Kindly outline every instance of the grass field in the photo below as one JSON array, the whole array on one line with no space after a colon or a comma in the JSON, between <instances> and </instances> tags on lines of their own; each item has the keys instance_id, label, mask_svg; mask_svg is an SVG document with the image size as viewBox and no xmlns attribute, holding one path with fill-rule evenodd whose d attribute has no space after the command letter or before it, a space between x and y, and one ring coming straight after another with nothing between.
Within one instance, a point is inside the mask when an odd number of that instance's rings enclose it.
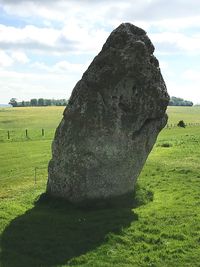
<instances>
[{"instance_id":1,"label":"grass field","mask_svg":"<svg viewBox=\"0 0 200 267\"><path fill-rule=\"evenodd\" d=\"M38 201L39 197L45 190L47 175L47 165L51 155L51 141L54 131L62 116L63 108L53 107L49 108L16 108L0 109L0 249L0 266L4 267L53 266L81 266L108 267L112 266L125 267L134 266L177 267L193 267L200 266L200 130L200 126L185 127L185 129L176 127L163 130L160 135L152 151L138 180L138 187L135 198L138 205L133 207L127 206L111 207L96 209L80 209L58 200L42 199ZM168 111L169 117L169 123L176 124L179 120L183 120L187 123L200 123L200 108L190 107L170 107ZM8 141L6 134L8 130L16 136ZM27 128L29 133L29 138L25 138L24 133ZM45 136L41 137L41 128L45 128ZM35 185L35 166L37 172ZM151 197L153 193L153 201Z\"/></svg>"},{"instance_id":2,"label":"grass field","mask_svg":"<svg viewBox=\"0 0 200 267\"><path fill-rule=\"evenodd\" d=\"M42 129L44 129L45 133L44 139L52 139L54 134L55 129L60 121L64 107L29 107L23 108L0 108L0 141L7 141L7 132L9 129L10 135L10 140L19 141L29 139L41 139L42 135ZM28 138L26 138L25 132L26 128L28 131Z\"/></svg>"}]
</instances>

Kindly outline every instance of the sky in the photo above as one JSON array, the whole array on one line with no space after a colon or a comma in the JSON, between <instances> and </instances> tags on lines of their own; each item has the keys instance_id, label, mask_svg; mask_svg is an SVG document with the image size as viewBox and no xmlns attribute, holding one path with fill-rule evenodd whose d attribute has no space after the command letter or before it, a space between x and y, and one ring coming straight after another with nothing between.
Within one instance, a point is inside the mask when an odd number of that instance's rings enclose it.
<instances>
[{"instance_id":1,"label":"sky","mask_svg":"<svg viewBox=\"0 0 200 267\"><path fill-rule=\"evenodd\" d=\"M156 48L154 54L158 58L162 74L166 83L170 96L174 96L200 103L200 0L98 0L0 0L0 104L7 104L11 98L15 97L19 101L35 98L52 98L56 99L69 98L74 87L92 60L100 51L111 31L124 22L130 22L145 30Z\"/></svg>"}]
</instances>

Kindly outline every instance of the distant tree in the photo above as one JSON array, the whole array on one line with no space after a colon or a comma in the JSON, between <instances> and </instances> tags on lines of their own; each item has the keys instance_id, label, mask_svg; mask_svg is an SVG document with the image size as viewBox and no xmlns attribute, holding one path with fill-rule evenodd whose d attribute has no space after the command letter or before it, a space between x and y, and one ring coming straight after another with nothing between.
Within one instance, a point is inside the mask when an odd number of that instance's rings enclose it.
<instances>
[{"instance_id":1,"label":"distant tree","mask_svg":"<svg viewBox=\"0 0 200 267\"><path fill-rule=\"evenodd\" d=\"M178 98L173 96L170 98L169 105L170 106L193 106L193 102L186 100L185 100L181 98Z\"/></svg>"},{"instance_id":2,"label":"distant tree","mask_svg":"<svg viewBox=\"0 0 200 267\"><path fill-rule=\"evenodd\" d=\"M185 106L193 106L193 102L189 101L186 101L185 99Z\"/></svg>"},{"instance_id":3,"label":"distant tree","mask_svg":"<svg viewBox=\"0 0 200 267\"><path fill-rule=\"evenodd\" d=\"M44 99L43 98L39 98L38 101L38 106L44 106Z\"/></svg>"},{"instance_id":4,"label":"distant tree","mask_svg":"<svg viewBox=\"0 0 200 267\"><path fill-rule=\"evenodd\" d=\"M58 99L60 100L56 100L56 106L66 106L68 102L66 99Z\"/></svg>"},{"instance_id":5,"label":"distant tree","mask_svg":"<svg viewBox=\"0 0 200 267\"><path fill-rule=\"evenodd\" d=\"M51 106L52 104L52 100L50 99L45 99L45 105L47 106Z\"/></svg>"},{"instance_id":6,"label":"distant tree","mask_svg":"<svg viewBox=\"0 0 200 267\"><path fill-rule=\"evenodd\" d=\"M36 106L67 106L68 102L68 100L64 99L57 99L59 100L53 99L46 99L42 98L36 99L35 98L30 100L31 101L24 101L24 100L21 102L17 102L16 98L12 98L9 103L11 105L15 107L19 107Z\"/></svg>"},{"instance_id":7,"label":"distant tree","mask_svg":"<svg viewBox=\"0 0 200 267\"><path fill-rule=\"evenodd\" d=\"M30 105L33 106L37 106L37 101L38 103L37 99L31 99L30 101Z\"/></svg>"},{"instance_id":8,"label":"distant tree","mask_svg":"<svg viewBox=\"0 0 200 267\"><path fill-rule=\"evenodd\" d=\"M25 101L25 106L30 106L30 101Z\"/></svg>"},{"instance_id":9,"label":"distant tree","mask_svg":"<svg viewBox=\"0 0 200 267\"><path fill-rule=\"evenodd\" d=\"M17 99L15 98L11 98L9 102L9 104L13 106L13 107L17 107L18 105Z\"/></svg>"}]
</instances>

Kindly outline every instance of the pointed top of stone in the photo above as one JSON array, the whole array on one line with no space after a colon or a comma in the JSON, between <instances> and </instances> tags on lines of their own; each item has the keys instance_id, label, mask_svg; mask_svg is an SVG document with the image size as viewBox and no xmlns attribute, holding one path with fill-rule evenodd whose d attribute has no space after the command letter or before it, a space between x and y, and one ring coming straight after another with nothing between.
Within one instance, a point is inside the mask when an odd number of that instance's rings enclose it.
<instances>
[{"instance_id":1,"label":"pointed top of stone","mask_svg":"<svg viewBox=\"0 0 200 267\"><path fill-rule=\"evenodd\" d=\"M147 32L143 30L143 29L136 26L130 23L123 23L119 25L113 32L120 32L124 31L128 33L128 34L139 35L139 36L141 35L145 35L146 33Z\"/></svg>"},{"instance_id":2,"label":"pointed top of stone","mask_svg":"<svg viewBox=\"0 0 200 267\"><path fill-rule=\"evenodd\" d=\"M154 50L154 47L149 38L144 30L130 23L122 23L114 30L111 33L103 47L103 49L107 49L107 48L111 47L119 49L124 49L128 44L129 46L132 44L133 44L138 41L143 42L146 46L150 54L153 54Z\"/></svg>"}]
</instances>

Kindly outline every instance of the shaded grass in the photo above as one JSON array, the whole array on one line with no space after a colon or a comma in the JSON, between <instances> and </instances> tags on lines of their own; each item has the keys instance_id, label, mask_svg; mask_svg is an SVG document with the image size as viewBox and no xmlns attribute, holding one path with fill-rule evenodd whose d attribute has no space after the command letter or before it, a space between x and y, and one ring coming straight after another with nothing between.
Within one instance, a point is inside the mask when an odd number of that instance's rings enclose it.
<instances>
[{"instance_id":1,"label":"shaded grass","mask_svg":"<svg viewBox=\"0 0 200 267\"><path fill-rule=\"evenodd\" d=\"M10 225L5 230L2 236L2 262L4 266L53 266L65 263L72 259L96 248L104 242L106 242L107 236L110 232L115 233L120 233L122 228L126 228L138 218L129 208L94 210L81 210L70 205L57 200L49 200L42 203L38 203L24 214L14 219Z\"/></svg>"}]
</instances>

